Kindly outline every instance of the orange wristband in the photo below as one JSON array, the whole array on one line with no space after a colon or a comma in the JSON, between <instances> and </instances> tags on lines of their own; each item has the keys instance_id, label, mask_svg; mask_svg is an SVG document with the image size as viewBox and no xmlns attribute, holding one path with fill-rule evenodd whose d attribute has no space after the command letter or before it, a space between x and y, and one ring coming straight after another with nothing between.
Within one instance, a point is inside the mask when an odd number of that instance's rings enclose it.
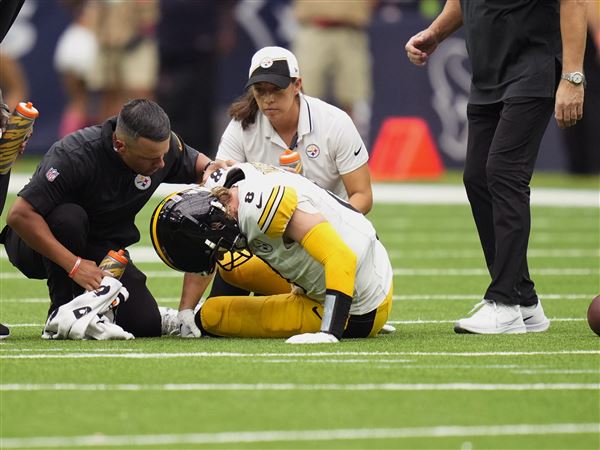
<instances>
[{"instance_id":1,"label":"orange wristband","mask_svg":"<svg viewBox=\"0 0 600 450\"><path fill-rule=\"evenodd\" d=\"M73 278L78 270L81 263L82 259L81 257L77 257L77 259L68 275L71 278Z\"/></svg>"}]
</instances>

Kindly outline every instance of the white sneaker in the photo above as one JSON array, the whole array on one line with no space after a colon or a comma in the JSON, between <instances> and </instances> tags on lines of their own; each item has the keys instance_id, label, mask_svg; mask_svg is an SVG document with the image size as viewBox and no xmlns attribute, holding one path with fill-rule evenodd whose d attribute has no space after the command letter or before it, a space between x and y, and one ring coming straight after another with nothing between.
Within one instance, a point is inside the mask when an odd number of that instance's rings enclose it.
<instances>
[{"instance_id":1,"label":"white sneaker","mask_svg":"<svg viewBox=\"0 0 600 450\"><path fill-rule=\"evenodd\" d=\"M526 333L526 328L518 305L507 305L484 299L473 308L469 314L474 313L471 317L458 320L455 324L454 329L455 333L496 334L515 334Z\"/></svg>"},{"instance_id":2,"label":"white sneaker","mask_svg":"<svg viewBox=\"0 0 600 450\"><path fill-rule=\"evenodd\" d=\"M180 322L178 318L178 310L173 308L165 307L159 307L161 318L161 335L171 335L176 336L180 335Z\"/></svg>"},{"instance_id":3,"label":"white sneaker","mask_svg":"<svg viewBox=\"0 0 600 450\"><path fill-rule=\"evenodd\" d=\"M526 327L527 332L544 332L549 328L550 324L550 320L545 316L543 308L539 299L537 304L529 307L521 306L520 309L522 315L523 321Z\"/></svg>"}]
</instances>

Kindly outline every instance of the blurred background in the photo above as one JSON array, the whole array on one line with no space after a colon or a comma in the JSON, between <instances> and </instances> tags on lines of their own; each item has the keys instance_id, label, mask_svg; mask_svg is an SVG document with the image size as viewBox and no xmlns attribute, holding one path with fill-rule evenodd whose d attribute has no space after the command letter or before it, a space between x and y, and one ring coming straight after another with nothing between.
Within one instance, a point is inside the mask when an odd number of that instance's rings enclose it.
<instances>
[{"instance_id":1,"label":"blurred background","mask_svg":"<svg viewBox=\"0 0 600 450\"><path fill-rule=\"evenodd\" d=\"M27 148L27 154L42 154L60 137L81 127L100 122L117 112L126 99L142 96L156 99L171 117L173 130L181 134L189 145L208 154L214 154L221 134L228 122L227 109L231 101L242 94L252 53L263 46L278 45L295 50L304 27L331 29L349 27L363 33L367 43L369 88L353 98L353 104L336 97L335 76L324 80L325 94L318 96L347 110L355 121L369 148L373 149L385 121L390 118L413 117L422 119L445 168L462 168L466 146L466 109L470 75L465 45L459 32L441 45L425 68L417 68L408 62L403 48L407 40L430 23L443 6L443 0L392 1L354 0L356 8L361 3L369 4L358 17L349 17L348 7L339 7L339 18L314 16L317 12L303 10L291 0L26 0L17 20L0 46L0 84L11 109L21 100L31 100L41 113ZM537 168L544 171L598 174L598 157L588 162L578 151L587 145L600 155L600 142L582 131L574 132L584 143L570 144L576 151L568 151L568 137L551 121L541 147ZM304 66L322 65L324 72L339 72L340 63L334 55L316 60L305 50L296 53L302 75ZM598 51L592 38L588 43L588 58L598 71ZM586 90L586 107L590 95L599 98L598 92ZM311 85L305 80L305 93L311 95ZM350 47L343 58L354 57ZM335 5L336 1L325 1L317 3Z\"/></svg>"}]
</instances>

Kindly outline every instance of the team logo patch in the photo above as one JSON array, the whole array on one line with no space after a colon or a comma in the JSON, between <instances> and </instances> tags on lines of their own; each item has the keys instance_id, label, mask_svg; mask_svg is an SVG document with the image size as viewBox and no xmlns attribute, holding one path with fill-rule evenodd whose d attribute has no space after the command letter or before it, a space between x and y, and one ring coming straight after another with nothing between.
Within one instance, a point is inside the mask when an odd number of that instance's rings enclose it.
<instances>
[{"instance_id":1,"label":"team logo patch","mask_svg":"<svg viewBox=\"0 0 600 450\"><path fill-rule=\"evenodd\" d=\"M318 146L314 144L311 144L306 147L306 153L308 157L313 159L318 157L320 153L320 150Z\"/></svg>"},{"instance_id":2,"label":"team logo patch","mask_svg":"<svg viewBox=\"0 0 600 450\"><path fill-rule=\"evenodd\" d=\"M139 174L135 177L135 178L134 182L136 187L140 190L145 190L149 188L151 184L151 179L150 177Z\"/></svg>"},{"instance_id":3,"label":"team logo patch","mask_svg":"<svg viewBox=\"0 0 600 450\"><path fill-rule=\"evenodd\" d=\"M273 65L273 61L272 58L268 57L265 57L262 61L261 59L260 65L261 67L266 69L271 67Z\"/></svg>"},{"instance_id":4,"label":"team logo patch","mask_svg":"<svg viewBox=\"0 0 600 450\"><path fill-rule=\"evenodd\" d=\"M49 182L53 182L59 175L60 174L58 170L52 167L46 172L45 176Z\"/></svg>"},{"instance_id":5,"label":"team logo patch","mask_svg":"<svg viewBox=\"0 0 600 450\"><path fill-rule=\"evenodd\" d=\"M250 244L251 250L254 253L262 253L260 254L270 253L273 251L273 247L269 244L259 240L254 239Z\"/></svg>"}]
</instances>

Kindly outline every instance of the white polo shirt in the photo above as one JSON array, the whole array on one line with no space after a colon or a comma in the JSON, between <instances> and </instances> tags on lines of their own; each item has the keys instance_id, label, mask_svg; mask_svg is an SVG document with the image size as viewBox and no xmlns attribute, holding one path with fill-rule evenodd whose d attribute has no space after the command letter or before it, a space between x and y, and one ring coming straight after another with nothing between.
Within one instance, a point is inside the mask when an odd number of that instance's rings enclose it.
<instances>
[{"instance_id":1,"label":"white polo shirt","mask_svg":"<svg viewBox=\"0 0 600 450\"><path fill-rule=\"evenodd\" d=\"M342 110L319 99L300 94L300 110L298 128L298 138L296 150L300 153L305 177L315 182L320 186L333 192L343 199L348 198L341 176L360 167L368 161L367 149L350 117ZM266 116L259 110L254 124L243 130L240 121L231 120L220 141L216 158L221 160L232 159L238 162L259 162L279 166L279 156L287 147Z\"/></svg>"}]
</instances>

